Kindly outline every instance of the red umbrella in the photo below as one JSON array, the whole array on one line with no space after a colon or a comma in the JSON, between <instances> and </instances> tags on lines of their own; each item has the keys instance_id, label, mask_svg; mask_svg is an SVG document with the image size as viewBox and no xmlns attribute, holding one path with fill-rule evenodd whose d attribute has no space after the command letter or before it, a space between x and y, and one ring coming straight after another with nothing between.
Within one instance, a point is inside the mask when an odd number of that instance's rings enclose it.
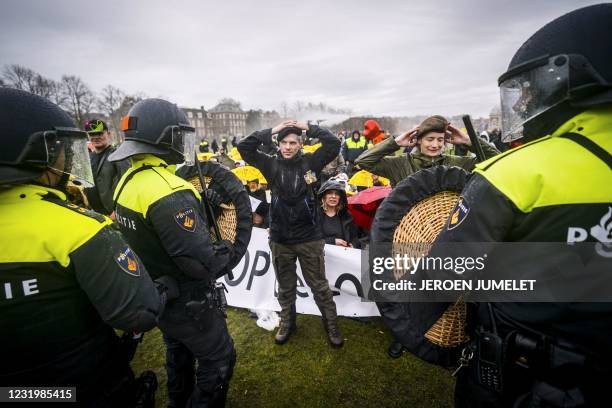
<instances>
[{"instance_id":1,"label":"red umbrella","mask_svg":"<svg viewBox=\"0 0 612 408\"><path fill-rule=\"evenodd\" d=\"M369 230L375 216L376 210L385 197L391 193L391 186L376 186L364 190L353 196L348 198L348 209L351 214L356 225Z\"/></svg>"}]
</instances>

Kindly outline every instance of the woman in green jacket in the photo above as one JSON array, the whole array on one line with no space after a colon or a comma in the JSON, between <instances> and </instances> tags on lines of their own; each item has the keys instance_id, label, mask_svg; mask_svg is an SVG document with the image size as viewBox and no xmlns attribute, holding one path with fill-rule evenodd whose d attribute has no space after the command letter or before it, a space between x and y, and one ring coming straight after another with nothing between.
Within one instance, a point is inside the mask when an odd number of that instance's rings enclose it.
<instances>
[{"instance_id":1,"label":"woman in green jacket","mask_svg":"<svg viewBox=\"0 0 612 408\"><path fill-rule=\"evenodd\" d=\"M426 119L418 126L394 138L389 138L363 153L357 158L356 163L360 168L389 179L393 187L410 175L422 169L438 165L457 166L469 171L473 170L477 161L476 157L448 155L443 153L446 140L454 145L463 144L472 152L471 141L467 135L452 125L443 116L435 115ZM486 159L492 157L500 153L497 149L482 141L481 143ZM396 151L401 148L417 146L412 153L395 156Z\"/></svg>"}]
</instances>

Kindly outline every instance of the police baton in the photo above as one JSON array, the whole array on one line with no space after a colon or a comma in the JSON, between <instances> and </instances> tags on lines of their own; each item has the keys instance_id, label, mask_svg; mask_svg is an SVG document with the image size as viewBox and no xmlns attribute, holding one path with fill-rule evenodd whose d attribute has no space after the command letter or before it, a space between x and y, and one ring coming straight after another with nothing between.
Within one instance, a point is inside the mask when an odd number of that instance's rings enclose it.
<instances>
[{"instance_id":1,"label":"police baton","mask_svg":"<svg viewBox=\"0 0 612 408\"><path fill-rule=\"evenodd\" d=\"M203 196L202 200L206 216L209 221L209 224L212 224L216 240L219 242L222 240L218 224L216 219L212 208L206 197L207 188L205 180L203 176L200 164L200 160L198 159L197 152L194 152L195 158L195 163L197 170L199 180L202 188L202 192ZM234 280L232 269L228 269L227 274L230 280Z\"/></svg>"},{"instance_id":2,"label":"police baton","mask_svg":"<svg viewBox=\"0 0 612 408\"><path fill-rule=\"evenodd\" d=\"M480 143L480 139L475 133L471 119L469 115L463 115L462 119L467 131L476 156L478 162L482 162L485 158L484 152Z\"/></svg>"}]
</instances>

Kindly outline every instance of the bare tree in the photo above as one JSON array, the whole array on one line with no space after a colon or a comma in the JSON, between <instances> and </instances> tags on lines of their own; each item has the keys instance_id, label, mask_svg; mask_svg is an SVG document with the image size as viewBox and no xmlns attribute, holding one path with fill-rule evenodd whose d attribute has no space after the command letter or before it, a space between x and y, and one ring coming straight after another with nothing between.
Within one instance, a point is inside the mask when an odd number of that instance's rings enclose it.
<instances>
[{"instance_id":1,"label":"bare tree","mask_svg":"<svg viewBox=\"0 0 612 408\"><path fill-rule=\"evenodd\" d=\"M120 118L127 115L127 114L134 104L142 100L147 98L147 95L141 92L135 94L125 95L121 102L119 107L116 112L119 117Z\"/></svg>"},{"instance_id":2,"label":"bare tree","mask_svg":"<svg viewBox=\"0 0 612 408\"><path fill-rule=\"evenodd\" d=\"M49 99L58 104L63 104L63 98L61 95L61 87L59 83L43 76L29 68L14 64L9 65L5 65L2 72L2 81L5 86L11 87L26 91Z\"/></svg>"},{"instance_id":3,"label":"bare tree","mask_svg":"<svg viewBox=\"0 0 612 408\"><path fill-rule=\"evenodd\" d=\"M62 82L52 81L54 82L50 85L50 89L47 97L56 104L60 106L64 106L67 100L67 98L62 86Z\"/></svg>"},{"instance_id":4,"label":"bare tree","mask_svg":"<svg viewBox=\"0 0 612 408\"><path fill-rule=\"evenodd\" d=\"M5 65L3 69L2 74L3 79L7 86L26 91L31 92L34 88L34 84L35 78L38 74L34 71L28 68L15 64Z\"/></svg>"},{"instance_id":5,"label":"bare tree","mask_svg":"<svg viewBox=\"0 0 612 408\"><path fill-rule=\"evenodd\" d=\"M120 102L118 107L113 111L112 115L110 115L111 124L115 127L115 131L113 135L118 143L123 140L122 133L120 127L121 118L127 115L127 114L134 104L148 97L145 94L141 92L135 94L129 95L123 94L123 97Z\"/></svg>"},{"instance_id":6,"label":"bare tree","mask_svg":"<svg viewBox=\"0 0 612 408\"><path fill-rule=\"evenodd\" d=\"M87 115L90 113L95 104L96 100L95 96L89 87L80 79L82 78L72 75L63 75L61 81L63 94L66 98L63 106L71 115L78 124L82 124Z\"/></svg>"},{"instance_id":7,"label":"bare tree","mask_svg":"<svg viewBox=\"0 0 612 408\"><path fill-rule=\"evenodd\" d=\"M282 101L284 102L281 102L280 107L283 113L283 118L288 118L289 110L289 106L287 102L286 101Z\"/></svg>"},{"instance_id":8,"label":"bare tree","mask_svg":"<svg viewBox=\"0 0 612 408\"><path fill-rule=\"evenodd\" d=\"M263 128L262 123L263 114L262 110L249 110L247 113L246 122L245 120L246 133L249 134L255 131Z\"/></svg>"},{"instance_id":9,"label":"bare tree","mask_svg":"<svg viewBox=\"0 0 612 408\"><path fill-rule=\"evenodd\" d=\"M98 107L102 113L104 113L109 119L111 126L114 130L116 134L119 129L120 115L117 114L126 96L122 90L111 85L108 85L102 89L101 93L98 99Z\"/></svg>"},{"instance_id":10,"label":"bare tree","mask_svg":"<svg viewBox=\"0 0 612 408\"><path fill-rule=\"evenodd\" d=\"M292 116L295 117L297 117L301 115L299 114L305 111L306 104L302 101L298 100L294 102Z\"/></svg>"}]
</instances>

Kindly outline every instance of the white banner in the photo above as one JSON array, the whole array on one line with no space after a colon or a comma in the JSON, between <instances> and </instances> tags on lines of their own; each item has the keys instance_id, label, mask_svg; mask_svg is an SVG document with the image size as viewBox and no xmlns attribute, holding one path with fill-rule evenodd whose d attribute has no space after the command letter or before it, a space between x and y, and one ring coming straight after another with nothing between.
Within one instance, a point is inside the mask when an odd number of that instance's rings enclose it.
<instances>
[{"instance_id":1,"label":"white banner","mask_svg":"<svg viewBox=\"0 0 612 408\"><path fill-rule=\"evenodd\" d=\"M267 229L253 228L251 239L247 252L240 262L233 270L234 280L230 281L227 277L221 279L228 289L227 300L229 305L244 308L280 311L280 306L277 300L276 279L271 260L271 251L269 247ZM338 314L344 316L380 316L375 303L362 301L363 291L361 284L361 250L330 245L325 245L325 259L326 275L333 292ZM298 261L297 270L298 278L296 307L298 313L320 315L309 287L305 283Z\"/></svg>"}]
</instances>

